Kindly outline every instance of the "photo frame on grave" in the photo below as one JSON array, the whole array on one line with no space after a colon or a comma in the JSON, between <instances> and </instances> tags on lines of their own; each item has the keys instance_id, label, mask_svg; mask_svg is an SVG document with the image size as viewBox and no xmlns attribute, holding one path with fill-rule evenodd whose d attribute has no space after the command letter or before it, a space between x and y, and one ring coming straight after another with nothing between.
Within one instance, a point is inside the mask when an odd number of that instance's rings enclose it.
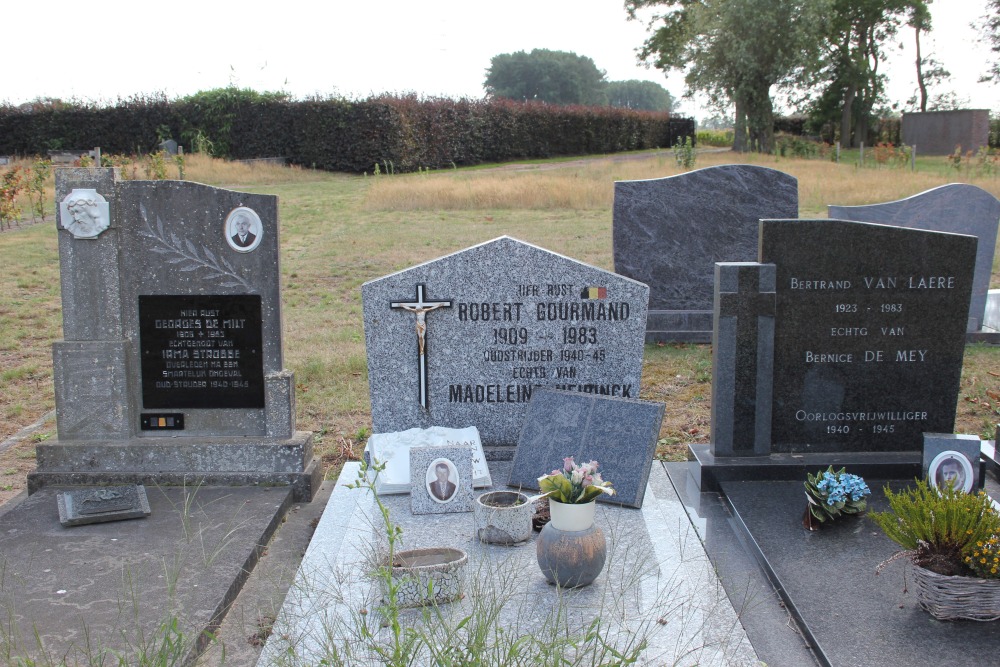
<instances>
[{"instance_id":1,"label":"photo frame on grave","mask_svg":"<svg viewBox=\"0 0 1000 667\"><path fill-rule=\"evenodd\" d=\"M931 487L940 490L949 482L958 490L965 493L971 493L983 486L983 480L980 474L980 453L981 445L978 437L967 435L939 434L924 434L922 469L925 478Z\"/></svg>"},{"instance_id":2,"label":"photo frame on grave","mask_svg":"<svg viewBox=\"0 0 1000 667\"><path fill-rule=\"evenodd\" d=\"M471 512L473 508L473 455L472 448L467 446L455 446L439 447L418 447L410 450L410 463L411 483L410 487L411 509L412 514L426 514Z\"/></svg>"},{"instance_id":3,"label":"photo frame on grave","mask_svg":"<svg viewBox=\"0 0 1000 667\"><path fill-rule=\"evenodd\" d=\"M263 224L259 215L253 209L243 206L234 209L227 215L224 227L224 234L227 244L234 250L241 253L249 253L256 249L262 241L264 233Z\"/></svg>"}]
</instances>

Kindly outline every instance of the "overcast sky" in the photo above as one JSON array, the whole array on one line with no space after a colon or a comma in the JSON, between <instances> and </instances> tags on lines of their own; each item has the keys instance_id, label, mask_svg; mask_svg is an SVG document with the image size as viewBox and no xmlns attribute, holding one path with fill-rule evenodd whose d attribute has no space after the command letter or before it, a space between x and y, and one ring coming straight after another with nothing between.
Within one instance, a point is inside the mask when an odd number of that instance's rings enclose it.
<instances>
[{"instance_id":1,"label":"overcast sky","mask_svg":"<svg viewBox=\"0 0 1000 667\"><path fill-rule=\"evenodd\" d=\"M648 35L642 22L627 22L622 0L508 0L491 4L476 0L406 0L306 2L302 0L257 1L167 0L163 3L132 0L95 0L85 3L56 0L44 3L6 1L2 10L4 69L0 82L0 100L15 104L43 97L109 102L138 95L164 93L170 98L233 84L258 90L283 90L299 98L316 94L362 97L381 92L414 92L426 96L482 97L485 72L493 55L537 48L570 51L591 57L609 80L638 79L657 81L678 98L684 91L682 73L669 75L636 64L635 51ZM1000 110L1000 86L976 83L988 54L967 24L983 14L984 0L936 0L932 5L934 32L923 45L954 74L949 87L973 108ZM903 102L916 90L911 29L898 35L906 48L895 56L890 69L892 101ZM680 113L704 117L697 99L681 102Z\"/></svg>"}]
</instances>

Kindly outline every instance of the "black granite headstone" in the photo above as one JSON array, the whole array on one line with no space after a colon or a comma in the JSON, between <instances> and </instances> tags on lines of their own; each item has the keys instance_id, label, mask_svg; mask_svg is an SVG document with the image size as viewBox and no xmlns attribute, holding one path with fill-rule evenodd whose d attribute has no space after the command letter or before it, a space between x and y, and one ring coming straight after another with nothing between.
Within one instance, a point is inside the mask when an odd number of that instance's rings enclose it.
<instances>
[{"instance_id":1,"label":"black granite headstone","mask_svg":"<svg viewBox=\"0 0 1000 667\"><path fill-rule=\"evenodd\" d=\"M647 401L633 400L539 388L533 393L523 424L508 485L529 489L538 489L538 478L562 466L564 457L574 456L577 465L596 459L603 479L611 482L617 493L612 496L602 494L598 500L635 507L641 507L663 416L664 404Z\"/></svg>"},{"instance_id":2,"label":"black granite headstone","mask_svg":"<svg viewBox=\"0 0 1000 667\"><path fill-rule=\"evenodd\" d=\"M977 246L976 237L838 220L765 220L761 222L761 262L776 264L772 452L902 451L921 449L924 432L952 432L965 343L965 333Z\"/></svg>"}]
</instances>

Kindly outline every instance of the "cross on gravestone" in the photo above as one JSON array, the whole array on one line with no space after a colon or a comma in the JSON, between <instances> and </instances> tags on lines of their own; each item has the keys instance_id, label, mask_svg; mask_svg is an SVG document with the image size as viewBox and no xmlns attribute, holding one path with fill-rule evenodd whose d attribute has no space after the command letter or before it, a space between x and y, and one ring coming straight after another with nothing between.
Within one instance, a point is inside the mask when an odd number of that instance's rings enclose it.
<instances>
[{"instance_id":1,"label":"cross on gravestone","mask_svg":"<svg viewBox=\"0 0 1000 667\"><path fill-rule=\"evenodd\" d=\"M450 308L452 304L451 300L445 301L425 301L425 284L416 284L416 301L406 302L395 301L390 303L391 309L402 309L415 313L418 356L418 373L419 403L424 409L428 409L428 395L427 388L428 384L426 354L426 313L441 308Z\"/></svg>"},{"instance_id":2,"label":"cross on gravestone","mask_svg":"<svg viewBox=\"0 0 1000 667\"><path fill-rule=\"evenodd\" d=\"M713 385L711 433L716 456L760 455L768 453L770 445L770 425L772 405L772 388L776 266L772 264L738 263L715 264L715 281L714 316L717 323L713 339Z\"/></svg>"}]
</instances>

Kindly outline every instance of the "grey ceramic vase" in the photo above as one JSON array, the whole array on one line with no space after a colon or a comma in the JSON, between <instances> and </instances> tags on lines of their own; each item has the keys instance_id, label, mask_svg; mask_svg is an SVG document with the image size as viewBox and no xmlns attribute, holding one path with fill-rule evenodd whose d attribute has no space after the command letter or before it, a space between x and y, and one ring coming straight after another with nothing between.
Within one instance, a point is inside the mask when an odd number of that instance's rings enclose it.
<instances>
[{"instance_id":1,"label":"grey ceramic vase","mask_svg":"<svg viewBox=\"0 0 1000 667\"><path fill-rule=\"evenodd\" d=\"M597 525L592 525L587 529L579 531L565 531L554 527L551 522L544 526L536 542L536 553L539 566L548 583L565 588L575 588L591 584L601 572L605 564L607 548L605 536Z\"/></svg>"}]
</instances>

